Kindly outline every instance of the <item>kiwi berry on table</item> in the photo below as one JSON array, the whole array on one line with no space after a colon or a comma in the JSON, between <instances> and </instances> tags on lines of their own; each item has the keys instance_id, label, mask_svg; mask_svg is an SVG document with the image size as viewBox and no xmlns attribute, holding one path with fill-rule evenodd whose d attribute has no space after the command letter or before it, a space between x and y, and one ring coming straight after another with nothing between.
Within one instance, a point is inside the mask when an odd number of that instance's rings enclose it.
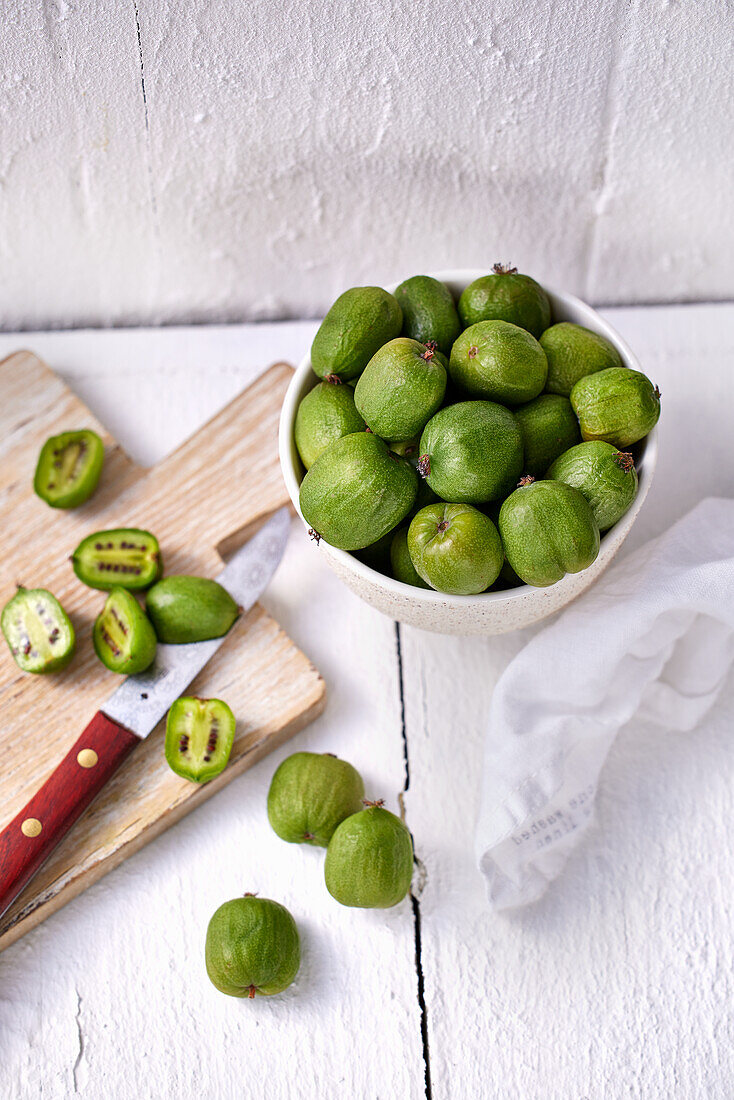
<instances>
[{"instance_id":1,"label":"kiwi berry on table","mask_svg":"<svg viewBox=\"0 0 734 1100\"><path fill-rule=\"evenodd\" d=\"M267 797L267 817L274 832L285 842L326 849L322 873L326 890L337 903L348 908L386 909L402 903L410 891L414 865L413 839L403 820L384 808L382 800L366 800L363 778L352 765L332 754L301 751L287 756L274 771ZM300 942L297 924L287 909L278 902L248 893L221 904L212 917L207 928L205 947L206 970L212 984L223 994L248 999L281 993L295 981L300 966Z\"/></svg>"},{"instance_id":2,"label":"kiwi berry on table","mask_svg":"<svg viewBox=\"0 0 734 1100\"><path fill-rule=\"evenodd\" d=\"M384 808L383 800L366 800L363 779L352 765L330 753L297 752L284 759L273 776L267 799L267 812L270 823L277 835L287 842L327 848L324 869L326 886L330 894L344 906L363 908L388 908L401 902L410 888L413 869L413 847L411 834L402 820Z\"/></svg>"},{"instance_id":3,"label":"kiwi berry on table","mask_svg":"<svg viewBox=\"0 0 734 1100\"><path fill-rule=\"evenodd\" d=\"M252 999L278 994L292 984L300 967L300 939L297 926L290 912L278 902L246 892L243 896L228 900L216 910L208 925L205 944L205 965L210 981L221 992L229 996Z\"/></svg>"},{"instance_id":4,"label":"kiwi berry on table","mask_svg":"<svg viewBox=\"0 0 734 1100\"><path fill-rule=\"evenodd\" d=\"M407 585L467 596L527 584L543 588L594 563L601 533L613 526L633 504L638 485L632 448L652 430L660 415L660 393L645 375L626 367L613 343L586 327L553 318L550 299L541 285L509 265L495 264L491 272L473 281L455 302L448 286L431 276L417 275L401 283L393 295L378 287L352 287L335 301L314 338L310 361L320 381L302 400L296 414L295 441L305 469L298 503L315 539L356 554L363 562Z\"/></svg>"}]
</instances>

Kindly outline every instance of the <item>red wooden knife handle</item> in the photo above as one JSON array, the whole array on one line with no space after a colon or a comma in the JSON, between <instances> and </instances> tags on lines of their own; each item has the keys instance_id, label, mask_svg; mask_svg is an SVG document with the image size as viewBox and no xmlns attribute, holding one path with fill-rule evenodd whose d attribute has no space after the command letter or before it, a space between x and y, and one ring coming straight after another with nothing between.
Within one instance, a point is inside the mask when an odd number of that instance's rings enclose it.
<instances>
[{"instance_id":1,"label":"red wooden knife handle","mask_svg":"<svg viewBox=\"0 0 734 1100\"><path fill-rule=\"evenodd\" d=\"M98 711L82 734L48 779L23 809L0 833L0 916L3 914L102 788L140 739L130 731Z\"/></svg>"}]
</instances>

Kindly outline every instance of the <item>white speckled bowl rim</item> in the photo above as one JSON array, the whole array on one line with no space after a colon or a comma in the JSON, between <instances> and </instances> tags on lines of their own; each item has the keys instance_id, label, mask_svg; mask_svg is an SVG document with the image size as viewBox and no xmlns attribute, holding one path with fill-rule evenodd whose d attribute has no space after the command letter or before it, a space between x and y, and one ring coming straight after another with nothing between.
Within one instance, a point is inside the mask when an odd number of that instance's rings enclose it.
<instances>
[{"instance_id":1,"label":"white speckled bowl rim","mask_svg":"<svg viewBox=\"0 0 734 1100\"><path fill-rule=\"evenodd\" d=\"M594 582L612 558L627 535L649 491L657 459L657 429L653 430L641 444L642 450L636 463L639 480L638 492L631 508L614 527L602 535L600 551L595 563L582 573L568 575L548 589L522 585L513 589L470 596L455 596L407 585L373 569L349 553L321 543L334 570L365 599L403 621L441 632L464 633L455 615L450 623L437 622L449 608L459 612L467 633L497 633L517 628L545 617L568 603ZM285 395L279 424L279 455L287 491L299 515L299 490L304 471L294 443L294 425L297 408L304 395L320 381L312 371L308 353L297 368ZM643 371L638 359L616 330L591 307L573 295L551 289L544 284L552 305L554 323L565 320L583 325L610 339L629 368ZM484 269L460 269L432 273L434 277L446 283L457 297L470 282L488 272ZM479 623L473 621L480 608L489 613L492 604L494 626L481 614ZM513 604L523 604L523 613L513 616ZM535 613L526 606L529 602L538 604ZM386 287L392 293L400 283L396 282ZM588 583L582 583L589 573ZM499 626L499 618L506 620Z\"/></svg>"}]
</instances>

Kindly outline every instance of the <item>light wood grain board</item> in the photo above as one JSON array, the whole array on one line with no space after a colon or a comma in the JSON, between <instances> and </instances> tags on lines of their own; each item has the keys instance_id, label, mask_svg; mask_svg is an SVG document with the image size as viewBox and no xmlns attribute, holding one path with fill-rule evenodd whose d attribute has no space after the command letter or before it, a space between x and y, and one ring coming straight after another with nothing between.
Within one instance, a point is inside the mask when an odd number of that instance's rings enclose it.
<instances>
[{"instance_id":1,"label":"light wood grain board","mask_svg":"<svg viewBox=\"0 0 734 1100\"><path fill-rule=\"evenodd\" d=\"M287 499L277 460L277 416L291 370L286 364L276 364L167 459L148 471L136 466L65 384L31 352L19 352L0 363L0 602L4 604L17 585L48 587L61 601L74 622L78 640L76 658L64 673L47 677L22 674L4 644L0 648L0 688L2 768L0 786L2 822L10 820L42 782L120 680L97 660L91 644L91 626L106 597L77 581L68 558L82 537L98 529L135 525L154 531L160 542L166 571L214 576L222 567L221 553L238 547L252 530ZM324 685L318 671L258 605L234 627L226 642L193 684L195 693L226 698L236 714L238 731L228 769L203 788L174 776L162 755L162 725L137 749L0 922L0 951L301 728L324 708ZM99 488L88 504L69 512L50 509L32 492L32 476L40 447L50 434L83 427L95 428L105 440L106 460Z\"/></svg>"}]
</instances>

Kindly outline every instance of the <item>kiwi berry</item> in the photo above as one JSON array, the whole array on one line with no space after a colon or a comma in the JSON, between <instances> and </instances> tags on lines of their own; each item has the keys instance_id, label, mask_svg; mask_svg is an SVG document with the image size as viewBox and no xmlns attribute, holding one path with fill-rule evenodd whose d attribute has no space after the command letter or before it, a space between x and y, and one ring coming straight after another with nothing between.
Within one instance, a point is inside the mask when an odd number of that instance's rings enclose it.
<instances>
[{"instance_id":1,"label":"kiwi berry","mask_svg":"<svg viewBox=\"0 0 734 1100\"><path fill-rule=\"evenodd\" d=\"M182 697L175 701L168 713L166 726L165 753L168 764L175 773L194 782L206 783L220 773L227 765L233 744L235 729L235 718L229 706L220 699L204 699L196 697Z\"/></svg>"}]
</instances>

